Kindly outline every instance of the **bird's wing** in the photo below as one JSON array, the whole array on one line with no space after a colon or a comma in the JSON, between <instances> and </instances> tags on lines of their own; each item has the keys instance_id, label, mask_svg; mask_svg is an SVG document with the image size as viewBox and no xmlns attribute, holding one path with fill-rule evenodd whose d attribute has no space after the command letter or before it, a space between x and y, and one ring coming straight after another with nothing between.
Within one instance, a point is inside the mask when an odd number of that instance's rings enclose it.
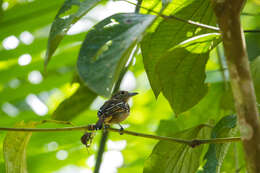
<instances>
[{"instance_id":1,"label":"bird's wing","mask_svg":"<svg viewBox=\"0 0 260 173\"><path fill-rule=\"evenodd\" d=\"M125 111L125 102L124 102L120 100L109 100L105 102L103 106L99 109L98 113L98 117L102 117L100 116L105 115L105 117L108 117L115 113L117 113Z\"/></svg>"}]
</instances>

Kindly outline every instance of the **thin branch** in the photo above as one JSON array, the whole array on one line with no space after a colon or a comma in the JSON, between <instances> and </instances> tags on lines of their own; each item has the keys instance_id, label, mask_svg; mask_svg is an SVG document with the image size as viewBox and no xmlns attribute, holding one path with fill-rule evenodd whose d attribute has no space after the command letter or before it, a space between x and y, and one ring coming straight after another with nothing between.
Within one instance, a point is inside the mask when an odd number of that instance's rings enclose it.
<instances>
[{"instance_id":1,"label":"thin branch","mask_svg":"<svg viewBox=\"0 0 260 173\"><path fill-rule=\"evenodd\" d=\"M154 13L159 16L167 20L172 19L185 23L192 25L197 26L201 28L207 29L217 32L218 32L221 30L217 27L213 26L205 24L204 24L190 20L186 20L175 16L173 15L169 15L171 16L164 15L153 10L145 7L141 6L142 5L138 3L138 4L131 2L127 0L122 0L120 1L124 1L130 4L135 5L135 6L146 10L150 12ZM245 33L260 33L260 30L254 29L256 30L244 30Z\"/></svg>"},{"instance_id":2,"label":"thin branch","mask_svg":"<svg viewBox=\"0 0 260 173\"><path fill-rule=\"evenodd\" d=\"M153 135L149 134L135 132L131 131L123 130L112 128L107 128L106 130L108 131L125 134L135 136L152 139L159 140L167 141L171 142L178 143L186 144L192 147L203 144L218 143L237 142L241 140L240 137L222 138L209 139L191 140L182 139L169 137ZM16 128L0 127L0 131L7 131L34 132L55 132L68 131L72 131L87 130L92 131L94 130L93 125L88 125L86 126L67 127L61 128Z\"/></svg>"},{"instance_id":3,"label":"thin branch","mask_svg":"<svg viewBox=\"0 0 260 173\"><path fill-rule=\"evenodd\" d=\"M135 10L135 13L139 13L141 4L142 4L142 0L138 0Z\"/></svg>"},{"instance_id":4,"label":"thin branch","mask_svg":"<svg viewBox=\"0 0 260 173\"><path fill-rule=\"evenodd\" d=\"M221 56L220 47L221 46L217 46L216 49L218 61L220 68L221 74L224 82L224 86L225 92L228 88L228 81L226 75L226 71L223 69L226 69L226 64L225 59Z\"/></svg>"},{"instance_id":5,"label":"thin branch","mask_svg":"<svg viewBox=\"0 0 260 173\"><path fill-rule=\"evenodd\" d=\"M96 163L95 166L94 173L99 173L100 168L102 161L102 157L105 150L105 146L108 138L108 131L103 131L102 136L100 142L99 149L97 155Z\"/></svg>"},{"instance_id":6,"label":"thin branch","mask_svg":"<svg viewBox=\"0 0 260 173\"><path fill-rule=\"evenodd\" d=\"M260 13L252 13L244 12L242 13L241 14L241 15L246 16L260 16Z\"/></svg>"}]
</instances>

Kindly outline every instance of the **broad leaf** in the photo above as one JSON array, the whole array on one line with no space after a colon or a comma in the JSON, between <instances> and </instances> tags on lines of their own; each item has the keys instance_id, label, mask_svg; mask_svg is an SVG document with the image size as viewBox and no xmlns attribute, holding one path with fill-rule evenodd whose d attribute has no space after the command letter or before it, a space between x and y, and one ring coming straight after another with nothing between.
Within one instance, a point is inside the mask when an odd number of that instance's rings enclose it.
<instances>
[{"instance_id":1,"label":"broad leaf","mask_svg":"<svg viewBox=\"0 0 260 173\"><path fill-rule=\"evenodd\" d=\"M225 143L223 144L210 144L209 148L204 158L207 161L205 165L204 166L204 171L202 172L209 173L219 173L220 171L221 166L226 155L229 147L230 145L230 143ZM221 119L212 130L211 137L212 139L217 138L229 137L233 136L235 131L236 121L237 120L235 115L230 115L232 116L227 116Z\"/></svg>"},{"instance_id":2,"label":"broad leaf","mask_svg":"<svg viewBox=\"0 0 260 173\"><path fill-rule=\"evenodd\" d=\"M131 52L135 45L141 38L147 27L152 23L156 16L127 13L125 14L117 14L107 18L102 21L95 26L87 35L81 48L77 64L78 70L80 76L90 89L99 94L106 97L110 96L112 88L114 84L117 80L122 69L125 65L128 59Z\"/></svg>"},{"instance_id":3,"label":"broad leaf","mask_svg":"<svg viewBox=\"0 0 260 173\"><path fill-rule=\"evenodd\" d=\"M163 56L159 61L156 68L159 78L160 86L162 87L162 91L164 95L168 100L176 114L182 113L192 107L196 104L204 97L207 92L207 86L204 82L206 77L205 72L205 66L209 57L209 51L217 44L213 44L218 42L219 34L206 34L199 37L196 37L184 42Z\"/></svg>"},{"instance_id":4,"label":"broad leaf","mask_svg":"<svg viewBox=\"0 0 260 173\"><path fill-rule=\"evenodd\" d=\"M27 173L26 156L26 148L32 134L32 132L8 132L5 138L3 146L4 158L5 159L6 173ZM15 126L16 128L20 127L33 128L38 123L32 122L26 123L26 125L23 121L21 122L16 124Z\"/></svg>"},{"instance_id":5,"label":"broad leaf","mask_svg":"<svg viewBox=\"0 0 260 173\"><path fill-rule=\"evenodd\" d=\"M96 97L97 95L90 90L85 86L83 86L81 85L73 95L63 101L57 108L54 112L52 118L56 120L59 120L68 121L74 118L79 114L85 110L86 110Z\"/></svg>"},{"instance_id":6,"label":"broad leaf","mask_svg":"<svg viewBox=\"0 0 260 173\"><path fill-rule=\"evenodd\" d=\"M254 83L255 91L257 99L257 102L260 103L260 57L256 57L258 58L255 58L251 64L251 70L252 76ZM259 108L260 110L260 107Z\"/></svg>"},{"instance_id":7,"label":"broad leaf","mask_svg":"<svg viewBox=\"0 0 260 173\"><path fill-rule=\"evenodd\" d=\"M172 0L161 0L162 1L162 5L164 9Z\"/></svg>"},{"instance_id":8,"label":"broad leaf","mask_svg":"<svg viewBox=\"0 0 260 173\"><path fill-rule=\"evenodd\" d=\"M196 172L199 166L199 159L203 149L203 145L192 148L185 144L175 143L170 142L166 141L159 141L154 148L151 155L146 161L144 167L144 173L179 173L183 172L192 173ZM206 126L202 125L182 131L174 135L169 135L169 136L177 138L192 140L193 139L198 139L205 135L203 128Z\"/></svg>"},{"instance_id":9,"label":"broad leaf","mask_svg":"<svg viewBox=\"0 0 260 173\"><path fill-rule=\"evenodd\" d=\"M162 55L169 49L183 41L191 37L205 33L209 32L209 30L200 28L196 26L192 25L172 19L168 19L162 21L154 31L146 35L141 43L142 52L143 56L143 60L144 64L151 86L156 97L158 96L162 89L159 82L159 77L155 69L156 64ZM169 4L165 11L168 15L170 10L171 14L185 20L191 20L202 23L211 25L215 26L215 18L210 4L211 4L210 0L183 0L179 3L173 2Z\"/></svg>"},{"instance_id":10,"label":"broad leaf","mask_svg":"<svg viewBox=\"0 0 260 173\"><path fill-rule=\"evenodd\" d=\"M52 24L49 36L47 52L46 51L45 68L50 60L51 57L55 51L58 46L60 42L74 23L75 23L83 16L100 2L102 0L66 0L56 16L55 19Z\"/></svg>"}]
</instances>

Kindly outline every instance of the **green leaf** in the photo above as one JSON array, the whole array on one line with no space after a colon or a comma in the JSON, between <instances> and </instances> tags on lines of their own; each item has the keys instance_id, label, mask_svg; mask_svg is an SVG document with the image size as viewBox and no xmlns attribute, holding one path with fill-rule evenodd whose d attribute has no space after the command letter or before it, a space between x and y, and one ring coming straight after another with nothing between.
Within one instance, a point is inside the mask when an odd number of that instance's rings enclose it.
<instances>
[{"instance_id":1,"label":"green leaf","mask_svg":"<svg viewBox=\"0 0 260 173\"><path fill-rule=\"evenodd\" d=\"M130 13L123 14L117 14L109 17L105 19L96 25L93 30L88 33L81 48L78 60L78 71L80 76L90 89L99 94L106 97L110 96L112 88L114 84L117 80L122 69L125 65L127 61L132 50L136 44L140 40L146 29L152 23L156 16Z\"/></svg>"},{"instance_id":2,"label":"green leaf","mask_svg":"<svg viewBox=\"0 0 260 173\"><path fill-rule=\"evenodd\" d=\"M258 58L255 58L251 64L251 71L254 84L256 95L258 104L259 102L260 104L260 56L256 57Z\"/></svg>"},{"instance_id":3,"label":"green leaf","mask_svg":"<svg viewBox=\"0 0 260 173\"><path fill-rule=\"evenodd\" d=\"M47 52L46 51L45 68L50 60L51 57L55 51L61 41L73 24L75 23L88 12L100 2L102 0L66 0L60 9L58 13L55 18L54 22L52 24L49 36Z\"/></svg>"},{"instance_id":4,"label":"green leaf","mask_svg":"<svg viewBox=\"0 0 260 173\"><path fill-rule=\"evenodd\" d=\"M32 132L8 132L4 140L3 148L5 163L6 169L6 173L27 173L26 156L26 148L32 134ZM35 122L30 122L25 124L23 121L16 124L15 127L18 128L26 127L27 128L34 128L37 123Z\"/></svg>"},{"instance_id":5,"label":"green leaf","mask_svg":"<svg viewBox=\"0 0 260 173\"><path fill-rule=\"evenodd\" d=\"M52 116L53 119L58 120L68 121L74 118L82 112L87 109L96 97L96 96L98 96L85 86L81 85L73 95L63 101L57 108L54 112Z\"/></svg>"},{"instance_id":6,"label":"green leaf","mask_svg":"<svg viewBox=\"0 0 260 173\"><path fill-rule=\"evenodd\" d=\"M160 84L163 94L167 98L173 109L176 114L182 113L195 105L204 97L207 92L207 86L204 82L206 77L205 72L205 66L209 57L209 51L215 46L214 41L218 42L219 34L206 34L191 39L186 41L170 51L160 59L156 67L159 78Z\"/></svg>"},{"instance_id":7,"label":"green leaf","mask_svg":"<svg viewBox=\"0 0 260 173\"><path fill-rule=\"evenodd\" d=\"M153 150L152 153L146 161L144 167L144 173L156 173L160 172L165 173L193 173L197 170L199 166L200 156L202 152L203 147L202 145L194 148L192 148L185 144L175 143L170 142L166 141L159 141ZM192 140L193 139L199 139L204 135L204 125L200 125L195 127L182 131L174 135L169 135L169 136L177 138Z\"/></svg>"},{"instance_id":8,"label":"green leaf","mask_svg":"<svg viewBox=\"0 0 260 173\"><path fill-rule=\"evenodd\" d=\"M156 97L158 96L162 89L160 85L159 78L155 68L156 65L161 56L169 49L183 41L191 37L205 33L209 32L209 30L200 28L196 26L192 25L172 19L167 19L160 22L157 28L151 33L146 35L141 43L141 47L143 56L143 60L144 64L151 86ZM183 0L177 3L174 1L168 5L165 11L168 13L171 12L170 14L185 20L191 20L202 23L212 25L214 26L216 24L214 14L210 4L211 4L210 0Z\"/></svg>"},{"instance_id":9,"label":"green leaf","mask_svg":"<svg viewBox=\"0 0 260 173\"><path fill-rule=\"evenodd\" d=\"M229 147L230 145L230 143L225 143L223 144L210 144L209 148L204 158L204 160L207 160L206 164L204 166L204 172L207 173L219 173L220 171L221 166L226 155ZM235 115L229 115L231 116L226 116L221 119L212 130L211 137L212 139L217 138L230 137L234 135L236 125L236 121L237 119Z\"/></svg>"},{"instance_id":10,"label":"green leaf","mask_svg":"<svg viewBox=\"0 0 260 173\"><path fill-rule=\"evenodd\" d=\"M162 5L164 9L169 3L171 3L172 0L161 0L162 1Z\"/></svg>"}]
</instances>

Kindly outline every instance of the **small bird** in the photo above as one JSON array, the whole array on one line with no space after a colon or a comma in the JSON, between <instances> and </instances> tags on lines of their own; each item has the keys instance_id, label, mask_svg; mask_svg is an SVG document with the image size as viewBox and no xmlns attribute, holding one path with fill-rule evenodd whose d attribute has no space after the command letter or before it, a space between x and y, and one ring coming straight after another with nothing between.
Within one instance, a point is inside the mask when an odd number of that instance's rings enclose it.
<instances>
[{"instance_id":1,"label":"small bird","mask_svg":"<svg viewBox=\"0 0 260 173\"><path fill-rule=\"evenodd\" d=\"M123 130L123 128L120 124L120 122L121 122L127 118L130 112L130 108L127 102L128 101L130 97L134 96L139 93L133 92L135 93L131 93L127 91L120 91L114 95L107 101L102 105L97 114L99 119L96 124L96 126L95 124L96 130L102 129L103 125L108 126L112 124L117 124L120 126L120 130Z\"/></svg>"}]
</instances>

